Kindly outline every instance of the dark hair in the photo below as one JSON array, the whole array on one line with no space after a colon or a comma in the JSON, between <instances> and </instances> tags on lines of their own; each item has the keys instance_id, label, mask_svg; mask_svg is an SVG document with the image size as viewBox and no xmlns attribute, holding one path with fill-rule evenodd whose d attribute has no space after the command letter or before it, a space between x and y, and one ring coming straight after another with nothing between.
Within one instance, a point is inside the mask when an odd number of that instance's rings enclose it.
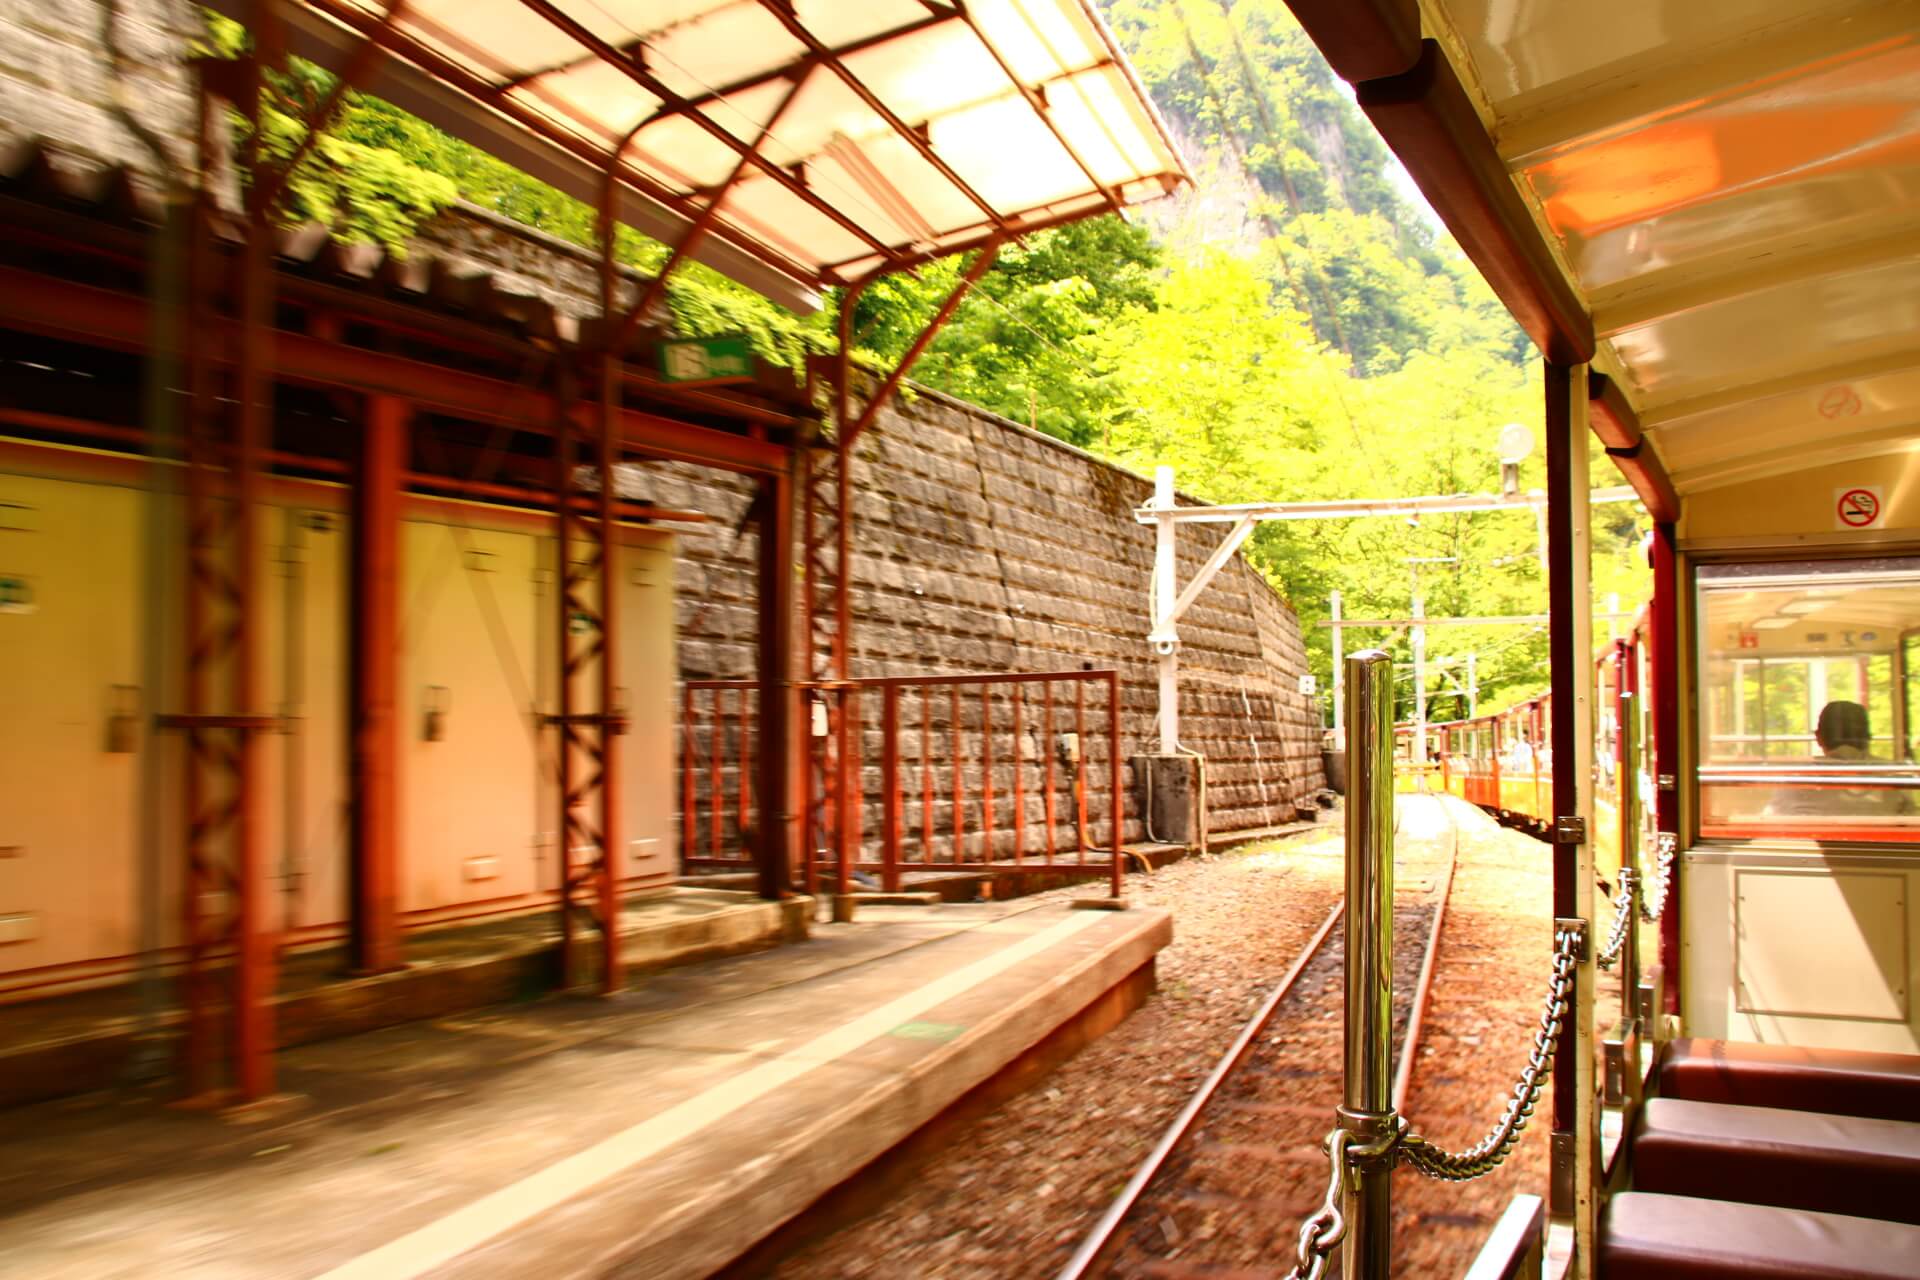
<instances>
[{"instance_id":1,"label":"dark hair","mask_svg":"<svg viewBox=\"0 0 1920 1280\"><path fill-rule=\"evenodd\" d=\"M1857 702L1837 700L1828 703L1821 711L1815 732L1816 739L1824 750L1831 751L1839 747L1852 747L1864 750L1870 745L1870 732L1867 710Z\"/></svg>"}]
</instances>

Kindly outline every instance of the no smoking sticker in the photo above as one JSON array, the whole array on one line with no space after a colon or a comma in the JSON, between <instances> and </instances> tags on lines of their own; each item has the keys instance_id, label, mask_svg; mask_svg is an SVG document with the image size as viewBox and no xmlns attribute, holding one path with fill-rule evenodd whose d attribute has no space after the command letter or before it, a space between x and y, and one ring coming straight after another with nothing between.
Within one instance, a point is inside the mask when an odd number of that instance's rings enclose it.
<instances>
[{"instance_id":1,"label":"no smoking sticker","mask_svg":"<svg viewBox=\"0 0 1920 1280\"><path fill-rule=\"evenodd\" d=\"M1881 527L1884 515L1884 501L1881 487L1876 485L1862 485L1835 489L1835 508L1836 528L1857 530Z\"/></svg>"}]
</instances>

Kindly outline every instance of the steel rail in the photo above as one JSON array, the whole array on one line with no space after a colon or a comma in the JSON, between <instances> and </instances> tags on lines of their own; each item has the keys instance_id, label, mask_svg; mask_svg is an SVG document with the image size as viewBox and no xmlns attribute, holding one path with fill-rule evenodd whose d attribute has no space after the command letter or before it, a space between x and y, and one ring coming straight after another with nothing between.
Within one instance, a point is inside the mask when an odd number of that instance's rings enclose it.
<instances>
[{"instance_id":1,"label":"steel rail","mask_svg":"<svg viewBox=\"0 0 1920 1280\"><path fill-rule=\"evenodd\" d=\"M1458 864L1460 835L1458 823L1440 796L1434 796L1436 802L1447 816L1451 838L1449 859L1445 882L1430 925L1426 951L1409 1014L1391 1093L1394 1113L1404 1115L1414 1073L1418 1047L1437 963L1440 939Z\"/></svg>"},{"instance_id":2,"label":"steel rail","mask_svg":"<svg viewBox=\"0 0 1920 1280\"><path fill-rule=\"evenodd\" d=\"M1345 913L1345 900L1335 906L1260 1008L1247 1023L1202 1084L1167 1129L1161 1139L1062 1270L1056 1280L1082 1280L1113 1244L1119 1229L1178 1145L1190 1135L1199 1117L1228 1078L1237 1070Z\"/></svg>"}]
</instances>

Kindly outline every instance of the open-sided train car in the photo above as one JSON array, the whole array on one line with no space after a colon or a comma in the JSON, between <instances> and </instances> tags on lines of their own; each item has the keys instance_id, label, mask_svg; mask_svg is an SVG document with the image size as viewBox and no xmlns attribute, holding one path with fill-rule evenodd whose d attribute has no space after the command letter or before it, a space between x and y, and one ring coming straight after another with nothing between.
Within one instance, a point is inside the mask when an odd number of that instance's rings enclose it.
<instances>
[{"instance_id":1,"label":"open-sided train car","mask_svg":"<svg viewBox=\"0 0 1920 1280\"><path fill-rule=\"evenodd\" d=\"M1565 1275L1920 1277L1920 781L1911 722L1920 680L1920 234L1920 5L1859 0L1620 0L1606 8L1461 0L1291 0L1291 6L1445 224L1540 351L1547 449L1546 528L1553 697L1442 729L1441 784L1550 835L1555 945L1551 1176L1543 1189ZM1591 452L1603 446L1654 521L1648 612L1641 629L1593 675ZM1527 1275L1522 1228L1488 1255L1486 1275ZM1374 1239L1374 1219L1358 1194L1348 1200L1349 1241ZM1483 1147L1435 1176L1472 1176L1492 1163ZM1640 711L1607 719L1614 692L1636 689ZM1610 860L1623 854L1615 895L1602 896Z\"/></svg>"}]
</instances>

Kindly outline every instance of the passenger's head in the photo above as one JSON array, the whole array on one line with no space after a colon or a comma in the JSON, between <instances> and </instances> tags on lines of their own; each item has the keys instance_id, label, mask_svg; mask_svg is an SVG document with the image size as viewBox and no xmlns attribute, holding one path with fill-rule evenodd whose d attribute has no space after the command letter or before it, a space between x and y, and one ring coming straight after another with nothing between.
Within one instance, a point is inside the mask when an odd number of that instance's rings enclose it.
<instances>
[{"instance_id":1,"label":"passenger's head","mask_svg":"<svg viewBox=\"0 0 1920 1280\"><path fill-rule=\"evenodd\" d=\"M1835 700L1827 704L1821 711L1815 731L1816 739L1824 751L1830 753L1839 748L1849 747L1864 751L1870 744L1870 732L1867 710L1861 705L1853 701Z\"/></svg>"}]
</instances>

